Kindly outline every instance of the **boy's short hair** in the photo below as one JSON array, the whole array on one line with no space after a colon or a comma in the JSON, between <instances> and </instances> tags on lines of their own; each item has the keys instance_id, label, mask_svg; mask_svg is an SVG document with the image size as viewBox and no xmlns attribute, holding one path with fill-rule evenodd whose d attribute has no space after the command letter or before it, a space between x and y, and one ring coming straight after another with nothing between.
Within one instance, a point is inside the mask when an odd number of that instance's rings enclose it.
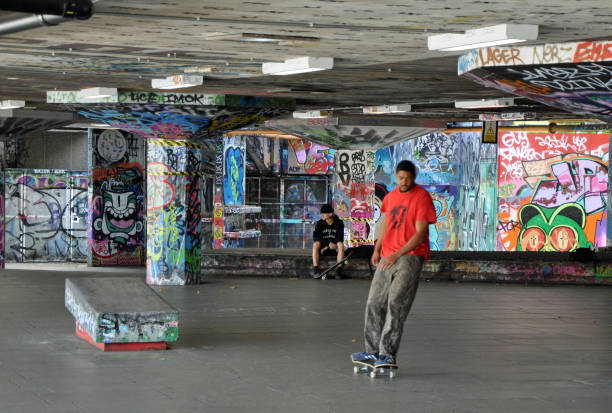
<instances>
[{"instance_id":1,"label":"boy's short hair","mask_svg":"<svg viewBox=\"0 0 612 413\"><path fill-rule=\"evenodd\" d=\"M396 169L396 173L400 171L402 171L411 172L415 178L417 174L415 165L410 161L406 160L402 160L397 164Z\"/></svg>"}]
</instances>

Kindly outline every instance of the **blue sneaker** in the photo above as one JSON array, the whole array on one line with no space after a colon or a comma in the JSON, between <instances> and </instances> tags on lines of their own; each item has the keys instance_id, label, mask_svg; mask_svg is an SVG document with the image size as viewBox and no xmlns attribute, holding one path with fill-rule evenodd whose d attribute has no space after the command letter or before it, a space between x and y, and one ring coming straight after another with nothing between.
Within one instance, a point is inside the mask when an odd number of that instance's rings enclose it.
<instances>
[{"instance_id":1,"label":"blue sneaker","mask_svg":"<svg viewBox=\"0 0 612 413\"><path fill-rule=\"evenodd\" d=\"M387 365L391 365L395 366L396 365L396 361L394 357L381 354L374 363L374 366Z\"/></svg>"},{"instance_id":2,"label":"blue sneaker","mask_svg":"<svg viewBox=\"0 0 612 413\"><path fill-rule=\"evenodd\" d=\"M352 361L355 361L369 363L369 362L373 363L377 361L378 357L374 354L366 352L359 352L355 353L352 353L351 356Z\"/></svg>"}]
</instances>

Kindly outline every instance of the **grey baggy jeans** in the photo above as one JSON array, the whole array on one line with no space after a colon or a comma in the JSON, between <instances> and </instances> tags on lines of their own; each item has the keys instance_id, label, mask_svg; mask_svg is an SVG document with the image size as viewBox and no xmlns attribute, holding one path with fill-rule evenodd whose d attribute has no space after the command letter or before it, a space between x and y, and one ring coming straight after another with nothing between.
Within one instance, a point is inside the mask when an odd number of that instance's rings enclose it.
<instances>
[{"instance_id":1,"label":"grey baggy jeans","mask_svg":"<svg viewBox=\"0 0 612 413\"><path fill-rule=\"evenodd\" d=\"M365 312L365 325L364 330L366 351L373 354L379 354L396 357L399 347L404 324L414 300L424 259L420 256L407 254L399 258L393 266L385 270L378 266L371 284Z\"/></svg>"}]
</instances>

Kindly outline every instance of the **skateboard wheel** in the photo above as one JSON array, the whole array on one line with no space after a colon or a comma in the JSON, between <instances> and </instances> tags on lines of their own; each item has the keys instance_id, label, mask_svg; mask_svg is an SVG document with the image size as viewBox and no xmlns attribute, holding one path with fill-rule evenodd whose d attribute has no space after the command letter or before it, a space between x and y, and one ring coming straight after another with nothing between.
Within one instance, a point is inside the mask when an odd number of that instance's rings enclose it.
<instances>
[{"instance_id":1,"label":"skateboard wheel","mask_svg":"<svg viewBox=\"0 0 612 413\"><path fill-rule=\"evenodd\" d=\"M377 375L375 370L372 370L370 373L370 377L372 378L376 378L376 374Z\"/></svg>"},{"instance_id":2,"label":"skateboard wheel","mask_svg":"<svg viewBox=\"0 0 612 413\"><path fill-rule=\"evenodd\" d=\"M354 374L358 374L360 370L361 369L357 366L353 366L355 367L353 368Z\"/></svg>"},{"instance_id":3,"label":"skateboard wheel","mask_svg":"<svg viewBox=\"0 0 612 413\"><path fill-rule=\"evenodd\" d=\"M323 275L321 278L322 280L326 280L327 279L327 275Z\"/></svg>"}]
</instances>

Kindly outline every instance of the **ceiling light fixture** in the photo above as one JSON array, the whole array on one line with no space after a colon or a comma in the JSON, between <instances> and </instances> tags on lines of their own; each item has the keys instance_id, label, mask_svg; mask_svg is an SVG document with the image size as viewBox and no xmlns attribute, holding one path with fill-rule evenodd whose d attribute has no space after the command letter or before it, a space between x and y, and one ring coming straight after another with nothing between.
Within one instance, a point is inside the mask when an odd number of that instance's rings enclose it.
<instances>
[{"instance_id":1,"label":"ceiling light fixture","mask_svg":"<svg viewBox=\"0 0 612 413\"><path fill-rule=\"evenodd\" d=\"M364 114L382 114L401 113L410 112L412 108L410 104L399 104L397 105L390 105L368 106L364 106L362 109Z\"/></svg>"},{"instance_id":2,"label":"ceiling light fixture","mask_svg":"<svg viewBox=\"0 0 612 413\"><path fill-rule=\"evenodd\" d=\"M152 79L151 84L154 89L174 89L194 87L199 86L203 84L203 76L195 75L175 75L164 78Z\"/></svg>"},{"instance_id":3,"label":"ceiling light fixture","mask_svg":"<svg viewBox=\"0 0 612 413\"><path fill-rule=\"evenodd\" d=\"M306 73L325 70L329 70L333 68L334 61L333 57L309 57L308 56L285 60L283 63L273 62L269 62L263 63L262 68L263 74L276 75L286 75Z\"/></svg>"},{"instance_id":4,"label":"ceiling light fixture","mask_svg":"<svg viewBox=\"0 0 612 413\"><path fill-rule=\"evenodd\" d=\"M25 101L17 100L3 100L5 101L0 101L0 110L4 110L21 108L25 107Z\"/></svg>"},{"instance_id":5,"label":"ceiling light fixture","mask_svg":"<svg viewBox=\"0 0 612 413\"><path fill-rule=\"evenodd\" d=\"M272 34L250 33L218 33L205 36L205 40L225 40L246 42L267 43L292 44L311 42L319 42L320 38L316 37L300 36L293 36Z\"/></svg>"},{"instance_id":6,"label":"ceiling light fixture","mask_svg":"<svg viewBox=\"0 0 612 413\"><path fill-rule=\"evenodd\" d=\"M473 49L484 47L501 45L524 42L530 40L536 40L538 36L538 25L520 24L503 24L499 25L480 28L466 31L462 34L447 33L428 37L428 50L453 51Z\"/></svg>"},{"instance_id":7,"label":"ceiling light fixture","mask_svg":"<svg viewBox=\"0 0 612 413\"><path fill-rule=\"evenodd\" d=\"M293 114L293 118L300 119L326 118L328 117L329 112L325 111L315 110L311 110L313 111L294 111Z\"/></svg>"},{"instance_id":8,"label":"ceiling light fixture","mask_svg":"<svg viewBox=\"0 0 612 413\"><path fill-rule=\"evenodd\" d=\"M118 92L116 88L95 87L88 88L82 89L77 93L78 100L94 101L92 100L108 99L117 98Z\"/></svg>"},{"instance_id":9,"label":"ceiling light fixture","mask_svg":"<svg viewBox=\"0 0 612 413\"><path fill-rule=\"evenodd\" d=\"M483 99L482 100L462 101L455 101L455 108L468 109L491 108L500 108L505 107L514 106L514 98L499 98L497 99L491 99L487 100Z\"/></svg>"}]
</instances>

